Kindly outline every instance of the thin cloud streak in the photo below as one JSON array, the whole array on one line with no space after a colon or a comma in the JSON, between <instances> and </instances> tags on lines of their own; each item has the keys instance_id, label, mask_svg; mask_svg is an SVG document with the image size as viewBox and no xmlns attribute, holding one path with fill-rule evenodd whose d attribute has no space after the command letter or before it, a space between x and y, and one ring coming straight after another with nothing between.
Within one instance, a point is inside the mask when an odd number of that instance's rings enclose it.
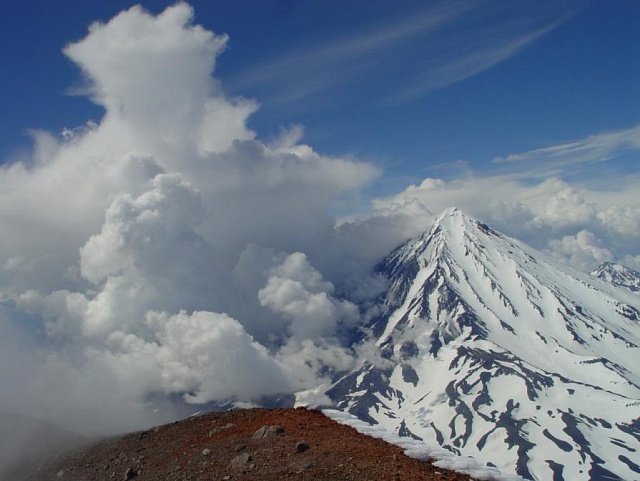
<instances>
[{"instance_id":1,"label":"thin cloud streak","mask_svg":"<svg viewBox=\"0 0 640 481\"><path fill-rule=\"evenodd\" d=\"M459 82L479 74L512 57L543 36L556 28L562 22L554 22L552 24L520 36L496 39L489 45L484 46L480 45L478 49L460 58L456 58L423 72L413 86L406 89L390 98L391 103L404 103L415 99L431 91L445 88Z\"/></svg>"},{"instance_id":2,"label":"thin cloud streak","mask_svg":"<svg viewBox=\"0 0 640 481\"><path fill-rule=\"evenodd\" d=\"M286 105L331 91L334 102L344 84L362 83L363 88L378 90L377 97L393 104L409 102L434 90L441 89L483 72L517 54L533 42L556 28L570 17L574 10L554 8L554 13L545 15L495 7L482 1L472 2L440 2L418 13L403 17L390 24L364 30L357 34L310 48L293 51L248 70L228 82L240 91L256 88L266 89L271 104ZM467 32L462 37L460 30Z\"/></svg>"},{"instance_id":3,"label":"thin cloud streak","mask_svg":"<svg viewBox=\"0 0 640 481\"><path fill-rule=\"evenodd\" d=\"M511 164L512 168L522 169L524 163L532 168L523 169L527 174L537 178L548 177L549 172L556 172L569 166L594 164L607 161L616 158L621 152L640 150L640 124L631 128L617 131L599 133L583 138L561 144L503 156L493 158L493 164L506 166Z\"/></svg>"},{"instance_id":4,"label":"thin cloud streak","mask_svg":"<svg viewBox=\"0 0 640 481\"><path fill-rule=\"evenodd\" d=\"M357 76L362 71L384 63L391 48L416 37L430 33L462 16L473 8L472 2L442 2L417 14L402 18L394 23L375 29L368 29L356 35L304 50L294 51L245 72L237 79L233 79L231 83L241 90L258 85L282 85L285 78L291 78L295 81L285 82L287 95L280 95L280 103L290 102L333 87L338 83Z\"/></svg>"}]
</instances>

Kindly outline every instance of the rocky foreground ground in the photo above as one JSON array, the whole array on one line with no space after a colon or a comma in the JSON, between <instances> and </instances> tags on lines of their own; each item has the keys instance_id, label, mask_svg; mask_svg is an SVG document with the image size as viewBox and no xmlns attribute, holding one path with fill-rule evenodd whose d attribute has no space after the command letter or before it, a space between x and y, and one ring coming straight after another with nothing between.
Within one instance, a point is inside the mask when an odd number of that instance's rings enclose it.
<instances>
[{"instance_id":1,"label":"rocky foreground ground","mask_svg":"<svg viewBox=\"0 0 640 481\"><path fill-rule=\"evenodd\" d=\"M438 468L430 462L419 461L405 456L401 448L359 433L353 428L336 423L317 410L300 409L251 409L209 413L151 429L101 441L61 457L45 465L26 467L15 475L12 480L47 481L160 480L164 481L181 480L249 480L272 481L287 479L320 481L325 480L409 480L468 481L469 476Z\"/></svg>"}]
</instances>

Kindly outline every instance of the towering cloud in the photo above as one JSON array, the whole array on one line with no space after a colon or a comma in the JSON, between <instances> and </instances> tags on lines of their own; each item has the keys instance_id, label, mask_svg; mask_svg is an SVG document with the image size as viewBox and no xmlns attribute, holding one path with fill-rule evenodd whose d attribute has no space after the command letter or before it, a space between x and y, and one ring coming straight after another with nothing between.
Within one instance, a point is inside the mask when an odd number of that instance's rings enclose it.
<instances>
[{"instance_id":1,"label":"towering cloud","mask_svg":"<svg viewBox=\"0 0 640 481\"><path fill-rule=\"evenodd\" d=\"M259 141L245 123L258 104L248 99L227 97L219 81L212 76L217 56L223 51L228 38L192 24L193 10L181 2L154 17L138 6L121 13L105 24L94 22L85 38L64 48L64 52L84 73L86 95L105 110L102 120L66 130L60 137L44 132L35 132L32 158L0 166L0 268L2 341L13 349L2 349L0 388L13 394L3 399L4 408L24 410L64 421L79 430L129 429L175 415L164 401L174 395L189 403L251 399L306 387L328 363L347 362L336 339L340 329L356 322L360 314L353 304L335 297L337 288L320 273L337 261L322 254L324 247L338 243L330 211L334 202L347 199L378 176L377 168L351 160L324 156L300 142L301 128L294 128L270 145ZM161 406L163 415L151 414Z\"/></svg>"}]
</instances>

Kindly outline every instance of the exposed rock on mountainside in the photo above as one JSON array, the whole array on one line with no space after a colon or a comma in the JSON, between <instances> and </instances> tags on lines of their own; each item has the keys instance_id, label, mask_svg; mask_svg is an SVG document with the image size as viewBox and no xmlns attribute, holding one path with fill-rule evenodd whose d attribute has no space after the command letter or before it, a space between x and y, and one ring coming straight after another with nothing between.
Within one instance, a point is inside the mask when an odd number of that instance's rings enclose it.
<instances>
[{"instance_id":1,"label":"exposed rock on mountainside","mask_svg":"<svg viewBox=\"0 0 640 481\"><path fill-rule=\"evenodd\" d=\"M502 472L537 480L640 479L640 297L558 264L556 260L498 232L454 208L444 212L429 232L392 252L380 265L380 272L389 279L390 289L381 301L382 314L371 324L368 342L375 345L383 362L368 362L341 379L327 393L341 409L403 436L418 439L498 468Z\"/></svg>"},{"instance_id":2,"label":"exposed rock on mountainside","mask_svg":"<svg viewBox=\"0 0 640 481\"><path fill-rule=\"evenodd\" d=\"M353 428L334 422L317 410L295 409L249 409L210 413L141 432L103 441L58 460L37 472L11 480L40 481L57 481L152 480L156 481L189 480L250 480L273 481L285 479L308 480L390 480L469 481L469 476L438 468L428 462L412 459L404 455L401 448L359 433Z\"/></svg>"}]
</instances>

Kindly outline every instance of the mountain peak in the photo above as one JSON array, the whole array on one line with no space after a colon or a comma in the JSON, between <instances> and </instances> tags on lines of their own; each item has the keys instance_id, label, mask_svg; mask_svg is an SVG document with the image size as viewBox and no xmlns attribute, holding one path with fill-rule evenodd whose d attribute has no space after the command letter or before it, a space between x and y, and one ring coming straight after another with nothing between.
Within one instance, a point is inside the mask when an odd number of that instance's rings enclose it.
<instances>
[{"instance_id":1,"label":"mountain peak","mask_svg":"<svg viewBox=\"0 0 640 481\"><path fill-rule=\"evenodd\" d=\"M462 228L467 225L474 220L462 211L456 207L449 207L442 212L436 219L434 223L434 227L439 226L450 228Z\"/></svg>"},{"instance_id":2,"label":"mountain peak","mask_svg":"<svg viewBox=\"0 0 640 481\"><path fill-rule=\"evenodd\" d=\"M380 273L388 278L390 287L380 306L381 315L372 324L372 341L388 363L379 367L368 362L342 379L327 394L342 409L397 433L436 444L456 454L471 456L482 462L497 464L500 470L531 479L630 479L640 471L640 460L630 457L640 435L637 407L640 401L640 300L559 264L555 259L499 232L453 207L442 212L429 232L397 249L379 265ZM620 269L609 266L608 271L619 273Z\"/></svg>"},{"instance_id":3,"label":"mountain peak","mask_svg":"<svg viewBox=\"0 0 640 481\"><path fill-rule=\"evenodd\" d=\"M467 217L460 209L454 206L453 207L449 207L443 210L439 216L438 215L438 219L449 217Z\"/></svg>"},{"instance_id":4,"label":"mountain peak","mask_svg":"<svg viewBox=\"0 0 640 481\"><path fill-rule=\"evenodd\" d=\"M437 232L442 231L461 234L465 232L469 235L473 235L474 232L479 231L487 235L491 235L500 237L501 235L486 224L470 216L456 207L451 207L444 210L436 219L432 228L427 235L432 235Z\"/></svg>"}]
</instances>

